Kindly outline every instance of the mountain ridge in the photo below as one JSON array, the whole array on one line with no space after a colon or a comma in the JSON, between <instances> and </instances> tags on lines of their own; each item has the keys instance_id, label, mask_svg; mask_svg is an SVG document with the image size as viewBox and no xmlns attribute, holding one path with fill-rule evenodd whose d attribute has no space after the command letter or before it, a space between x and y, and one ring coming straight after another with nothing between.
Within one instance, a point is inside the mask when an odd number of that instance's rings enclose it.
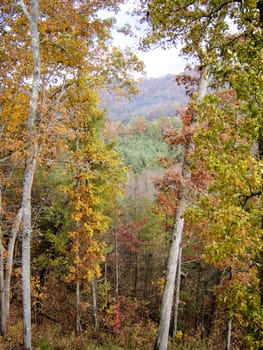
<instances>
[{"instance_id":1,"label":"mountain ridge","mask_svg":"<svg viewBox=\"0 0 263 350\"><path fill-rule=\"evenodd\" d=\"M126 122L135 117L143 117L148 121L156 119L162 116L173 117L178 115L178 111L186 105L187 99L185 89L182 85L178 85L173 74L169 74L158 78L147 78L143 79L137 85L139 93L129 98L128 99L115 93L104 90L100 95L101 99L101 107L106 110L106 114L113 120Z\"/></svg>"}]
</instances>

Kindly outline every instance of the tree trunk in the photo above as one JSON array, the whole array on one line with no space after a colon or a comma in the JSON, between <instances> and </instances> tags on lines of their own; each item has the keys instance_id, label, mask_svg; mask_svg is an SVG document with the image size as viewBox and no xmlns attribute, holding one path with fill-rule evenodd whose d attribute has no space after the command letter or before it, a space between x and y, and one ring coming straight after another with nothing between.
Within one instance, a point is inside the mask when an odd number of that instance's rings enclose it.
<instances>
[{"instance_id":1,"label":"tree trunk","mask_svg":"<svg viewBox=\"0 0 263 350\"><path fill-rule=\"evenodd\" d=\"M139 253L135 253L136 255L136 261L135 272L134 283L133 294L136 299L137 296L137 292L139 287L138 287L140 280L140 258Z\"/></svg>"},{"instance_id":2,"label":"tree trunk","mask_svg":"<svg viewBox=\"0 0 263 350\"><path fill-rule=\"evenodd\" d=\"M2 189L0 186L0 301L1 321L1 335L4 336L6 332L6 324L5 320L6 310L5 306L4 289L4 254L3 239L2 226L1 228L2 218Z\"/></svg>"},{"instance_id":3,"label":"tree trunk","mask_svg":"<svg viewBox=\"0 0 263 350\"><path fill-rule=\"evenodd\" d=\"M98 324L97 307L97 303L96 286L96 281L94 278L91 283L92 295L92 303L93 317L95 330L98 330Z\"/></svg>"},{"instance_id":4,"label":"tree trunk","mask_svg":"<svg viewBox=\"0 0 263 350\"><path fill-rule=\"evenodd\" d=\"M119 296L119 274L118 257L118 234L116 229L115 232L115 291L116 301L118 304Z\"/></svg>"},{"instance_id":5,"label":"tree trunk","mask_svg":"<svg viewBox=\"0 0 263 350\"><path fill-rule=\"evenodd\" d=\"M2 242L2 238L1 236L0 243L0 299L1 323L1 336L5 336L6 330L6 312L4 292L4 267L3 269L4 261L4 250Z\"/></svg>"},{"instance_id":6,"label":"tree trunk","mask_svg":"<svg viewBox=\"0 0 263 350\"><path fill-rule=\"evenodd\" d=\"M231 341L232 325L232 319L229 319L228 321L227 336L227 350L231 350Z\"/></svg>"},{"instance_id":7,"label":"tree trunk","mask_svg":"<svg viewBox=\"0 0 263 350\"><path fill-rule=\"evenodd\" d=\"M13 264L13 258L15 243L18 231L21 223L22 217L22 209L20 208L16 216L11 230L11 234L8 243L7 253L7 257L5 263L4 274L3 299L4 306L1 313L1 331L3 335L5 334L6 330L7 323L9 315L10 301L10 289L12 272Z\"/></svg>"},{"instance_id":8,"label":"tree trunk","mask_svg":"<svg viewBox=\"0 0 263 350\"><path fill-rule=\"evenodd\" d=\"M174 320L173 339L173 340L175 344L178 328L178 319L179 309L180 295L181 277L181 262L182 248L181 246L179 251L178 266L177 272L176 287L175 303L174 310Z\"/></svg>"},{"instance_id":9,"label":"tree trunk","mask_svg":"<svg viewBox=\"0 0 263 350\"><path fill-rule=\"evenodd\" d=\"M30 157L32 158L27 159L26 169L25 171L23 187L22 212L23 221L22 228L22 283L23 305L23 323L24 345L24 350L32 350L31 339L31 300L30 277L30 272L31 258L30 260L31 236L32 229L31 224L31 197L33 180L35 171L36 161L35 156Z\"/></svg>"},{"instance_id":10,"label":"tree trunk","mask_svg":"<svg viewBox=\"0 0 263 350\"><path fill-rule=\"evenodd\" d=\"M155 350L167 350L169 333L171 314L173 301L175 280L176 273L177 269L178 261L179 254L182 237L184 222L183 214L186 206L186 199L188 191L188 184L186 183L181 192L180 201L177 206L174 226L172 240L170 248L168 260L166 280L164 292L162 299L161 313L158 331L157 338L155 346ZM183 178L188 182L190 179L190 171L185 167L183 174Z\"/></svg>"},{"instance_id":11,"label":"tree trunk","mask_svg":"<svg viewBox=\"0 0 263 350\"><path fill-rule=\"evenodd\" d=\"M145 260L145 274L144 283L143 294L143 298L145 299L147 298L148 286L149 277L150 271L150 255L147 253Z\"/></svg>"},{"instance_id":12,"label":"tree trunk","mask_svg":"<svg viewBox=\"0 0 263 350\"><path fill-rule=\"evenodd\" d=\"M22 282L23 304L23 327L24 349L27 350L32 350L31 339L31 302L30 279L30 256L31 234L32 230L31 223L31 200L32 188L36 165L36 160L38 149L35 138L36 130L36 121L39 98L40 74L39 40L38 24L39 6L38 0L30 0L30 6L31 12L30 14L23 0L20 0L19 3L30 24L31 49L33 60L33 71L30 97L30 101L28 121L28 142L29 146L26 161L23 184L22 205L22 216L23 220L22 231Z\"/></svg>"},{"instance_id":13,"label":"tree trunk","mask_svg":"<svg viewBox=\"0 0 263 350\"><path fill-rule=\"evenodd\" d=\"M259 278L259 286L260 296L261 306L263 306L263 249L261 249L261 251L259 253L259 261L258 266ZM258 142L258 152L259 160L262 161L263 159L263 128L261 128L260 132L260 136ZM261 228L263 231L263 216L262 214L261 221ZM263 17L263 4L262 6L262 19ZM263 244L263 236L261 236L261 241Z\"/></svg>"},{"instance_id":14,"label":"tree trunk","mask_svg":"<svg viewBox=\"0 0 263 350\"><path fill-rule=\"evenodd\" d=\"M80 311L80 284L79 280L77 280L76 285L76 332L78 336L82 336L81 318Z\"/></svg>"},{"instance_id":15,"label":"tree trunk","mask_svg":"<svg viewBox=\"0 0 263 350\"><path fill-rule=\"evenodd\" d=\"M190 171L187 158L190 151L193 147L193 145L190 141L185 147L184 162L182 172L182 176L184 184L180 188L178 196L178 202L176 210L171 242L168 259L166 279L164 293L162 299L161 312L158 331L154 350L167 350L171 316L173 301L175 280L179 257L180 245L181 246L184 223L183 215L186 207L189 188L189 184L191 179L191 171ZM206 94L210 80L207 76L207 71L205 68L201 77L197 99L198 100L202 99Z\"/></svg>"}]
</instances>

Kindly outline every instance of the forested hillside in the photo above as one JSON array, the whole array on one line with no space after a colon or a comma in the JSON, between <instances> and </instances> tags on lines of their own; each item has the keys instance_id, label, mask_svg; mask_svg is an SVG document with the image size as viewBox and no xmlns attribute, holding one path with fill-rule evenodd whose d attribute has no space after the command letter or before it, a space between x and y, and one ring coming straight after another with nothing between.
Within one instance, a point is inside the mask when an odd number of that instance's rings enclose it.
<instances>
[{"instance_id":1,"label":"forested hillside","mask_svg":"<svg viewBox=\"0 0 263 350\"><path fill-rule=\"evenodd\" d=\"M144 67L132 50L123 50L112 46L112 35L115 24L113 17L105 19L104 15L117 13L123 1L3 0L0 6L0 323L0 348L4 350L225 350L263 350L263 257L262 184L263 130L263 4L261 0L239 1L217 1L157 0L133 2L135 19L145 26L141 38L135 37L143 51L157 47L181 47L181 51L195 66L176 77L170 76L142 81L140 94L133 96L139 86L134 78Z\"/></svg>"},{"instance_id":2,"label":"forested hillside","mask_svg":"<svg viewBox=\"0 0 263 350\"><path fill-rule=\"evenodd\" d=\"M106 109L106 113L114 120L121 120L125 122L129 121L132 117L142 117L148 120L153 120L162 116L171 117L178 115L180 110L186 106L187 98L184 87L177 84L175 75L169 75L158 78L146 78L142 79L136 85L138 92L135 96L130 96L129 98L119 95L111 90L105 90L100 94L102 101L102 107Z\"/></svg>"}]
</instances>

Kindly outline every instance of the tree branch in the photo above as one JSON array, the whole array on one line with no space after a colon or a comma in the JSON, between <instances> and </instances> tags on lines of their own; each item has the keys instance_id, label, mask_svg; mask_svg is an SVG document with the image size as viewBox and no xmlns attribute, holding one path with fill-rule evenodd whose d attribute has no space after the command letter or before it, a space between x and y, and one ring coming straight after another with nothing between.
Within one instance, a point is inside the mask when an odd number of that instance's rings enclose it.
<instances>
[{"instance_id":1,"label":"tree branch","mask_svg":"<svg viewBox=\"0 0 263 350\"><path fill-rule=\"evenodd\" d=\"M23 0L19 0L18 3L18 5L20 5L24 13L24 14L29 22L30 24L31 20L31 17L27 8Z\"/></svg>"},{"instance_id":2,"label":"tree branch","mask_svg":"<svg viewBox=\"0 0 263 350\"><path fill-rule=\"evenodd\" d=\"M243 200L242 207L244 207L249 199L254 197L259 196L262 194L262 191L257 191L259 192L252 192L248 195L243 195Z\"/></svg>"}]
</instances>

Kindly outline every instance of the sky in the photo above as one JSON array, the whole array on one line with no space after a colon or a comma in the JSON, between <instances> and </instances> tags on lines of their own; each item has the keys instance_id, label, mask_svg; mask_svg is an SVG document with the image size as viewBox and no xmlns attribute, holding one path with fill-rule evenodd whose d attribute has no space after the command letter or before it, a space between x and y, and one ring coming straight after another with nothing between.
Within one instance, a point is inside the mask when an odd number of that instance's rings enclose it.
<instances>
[{"instance_id":1,"label":"sky","mask_svg":"<svg viewBox=\"0 0 263 350\"><path fill-rule=\"evenodd\" d=\"M154 77L158 77L163 76L167 74L178 74L184 71L185 65L186 67L186 62L183 58L179 56L179 50L175 48L166 50L159 48L154 49L147 52L143 52L138 50L138 42L132 38L128 37L114 30L113 35L113 44L121 48L125 48L127 45L133 48L138 57L144 62L146 75L149 78ZM129 0L127 3L121 6L121 10L116 17L117 21L116 25L121 27L128 23L135 30L138 37L143 36L143 25L140 25L140 30L138 30L138 22L136 25L136 18L129 16L127 12L131 11L133 8L132 0Z\"/></svg>"}]
</instances>

